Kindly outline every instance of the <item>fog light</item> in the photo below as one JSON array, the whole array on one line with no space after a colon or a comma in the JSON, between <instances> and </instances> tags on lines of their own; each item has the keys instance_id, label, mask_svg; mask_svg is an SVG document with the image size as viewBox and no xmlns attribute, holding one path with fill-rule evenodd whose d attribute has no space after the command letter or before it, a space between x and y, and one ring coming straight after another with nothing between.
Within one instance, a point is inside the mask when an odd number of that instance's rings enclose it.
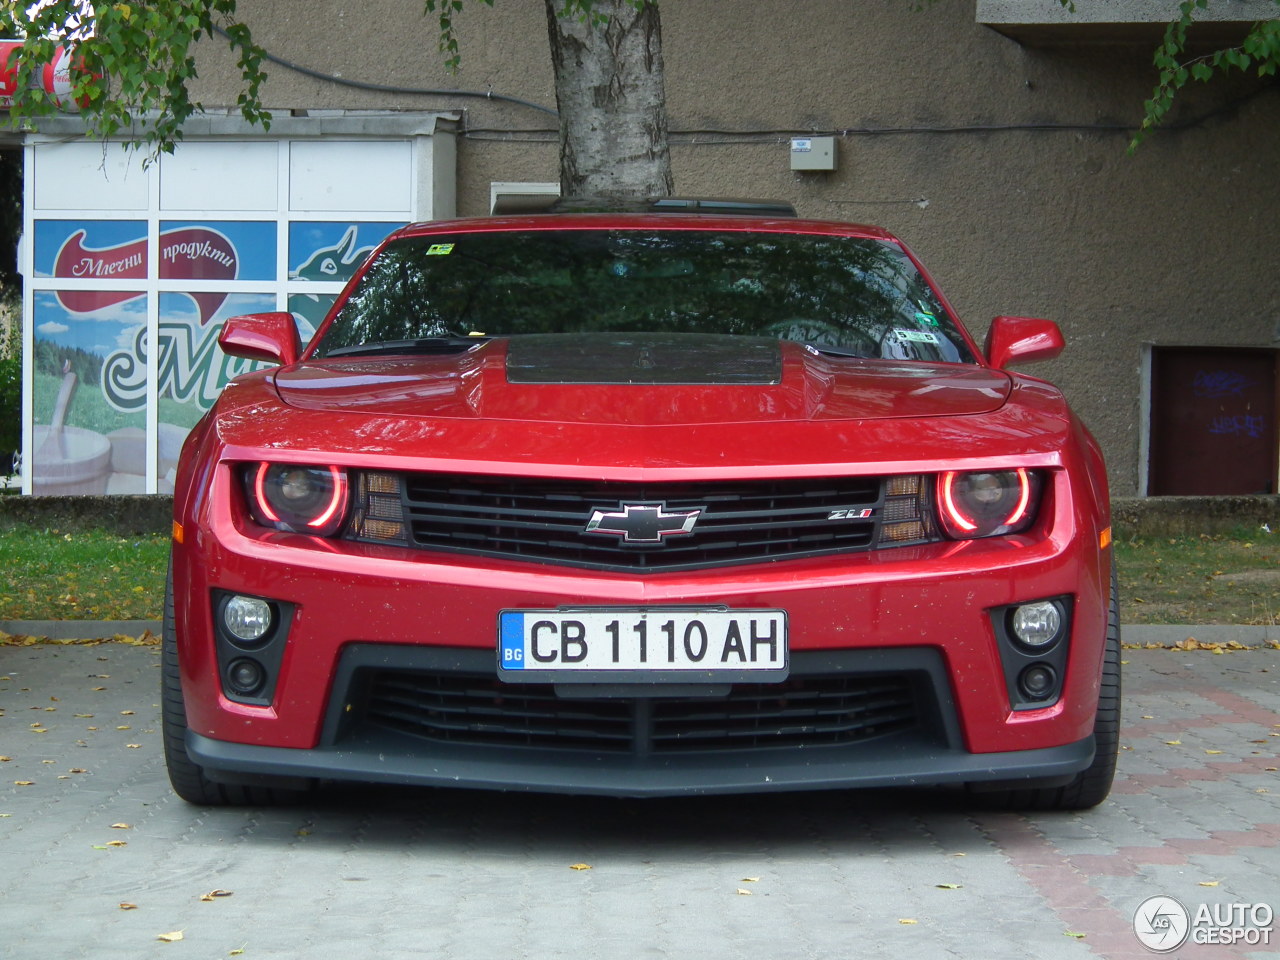
<instances>
[{"instance_id":1,"label":"fog light","mask_svg":"<svg viewBox=\"0 0 1280 960\"><path fill-rule=\"evenodd\" d=\"M1019 688L1025 697L1029 700L1037 701L1047 699L1054 693L1057 677L1052 667L1046 664L1038 663L1030 666L1023 670L1019 676L1018 681Z\"/></svg>"},{"instance_id":2,"label":"fog light","mask_svg":"<svg viewBox=\"0 0 1280 960\"><path fill-rule=\"evenodd\" d=\"M1058 636L1062 623L1062 614L1057 604L1049 601L1043 601L1019 606L1013 612L1011 623L1012 631L1019 641L1030 647L1042 647L1054 641Z\"/></svg>"},{"instance_id":3,"label":"fog light","mask_svg":"<svg viewBox=\"0 0 1280 960\"><path fill-rule=\"evenodd\" d=\"M231 597L226 603L223 610L224 625L230 634L240 640L248 642L258 640L266 634L272 625L272 613L270 604L259 598L237 595Z\"/></svg>"},{"instance_id":4,"label":"fog light","mask_svg":"<svg viewBox=\"0 0 1280 960\"><path fill-rule=\"evenodd\" d=\"M227 683L231 690L239 695L248 696L254 694L263 686L265 679L265 672L262 666L254 660L244 658L240 658L229 664L227 670Z\"/></svg>"}]
</instances>

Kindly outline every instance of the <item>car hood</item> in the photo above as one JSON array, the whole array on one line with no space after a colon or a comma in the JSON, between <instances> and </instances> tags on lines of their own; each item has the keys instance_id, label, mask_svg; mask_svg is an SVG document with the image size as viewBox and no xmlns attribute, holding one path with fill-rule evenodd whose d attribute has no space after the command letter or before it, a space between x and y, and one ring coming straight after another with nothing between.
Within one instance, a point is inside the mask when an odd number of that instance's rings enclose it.
<instances>
[{"instance_id":1,"label":"car hood","mask_svg":"<svg viewBox=\"0 0 1280 960\"><path fill-rule=\"evenodd\" d=\"M1012 383L1006 373L974 365L855 359L823 355L794 342L760 338L690 334L593 334L585 335L541 335L488 340L460 353L437 356L326 359L303 363L279 371L273 380L280 399L293 408L402 418L463 418L612 425L679 425L791 420L855 420L977 415L1000 409L1008 398Z\"/></svg>"}]
</instances>

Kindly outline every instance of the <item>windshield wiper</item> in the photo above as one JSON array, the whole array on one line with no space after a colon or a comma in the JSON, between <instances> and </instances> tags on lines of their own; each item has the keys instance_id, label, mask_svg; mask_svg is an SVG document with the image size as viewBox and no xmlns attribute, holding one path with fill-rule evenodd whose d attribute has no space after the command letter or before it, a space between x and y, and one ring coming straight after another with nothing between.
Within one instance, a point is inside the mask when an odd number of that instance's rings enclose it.
<instances>
[{"instance_id":1,"label":"windshield wiper","mask_svg":"<svg viewBox=\"0 0 1280 960\"><path fill-rule=\"evenodd\" d=\"M852 348L822 343L814 341L800 341L801 345L819 353L841 357L868 359L866 352Z\"/></svg>"},{"instance_id":2,"label":"windshield wiper","mask_svg":"<svg viewBox=\"0 0 1280 960\"><path fill-rule=\"evenodd\" d=\"M400 340L383 341L339 347L329 351L324 355L326 358L384 354L443 354L459 352L487 341L490 337L483 335L455 336L457 335Z\"/></svg>"}]
</instances>

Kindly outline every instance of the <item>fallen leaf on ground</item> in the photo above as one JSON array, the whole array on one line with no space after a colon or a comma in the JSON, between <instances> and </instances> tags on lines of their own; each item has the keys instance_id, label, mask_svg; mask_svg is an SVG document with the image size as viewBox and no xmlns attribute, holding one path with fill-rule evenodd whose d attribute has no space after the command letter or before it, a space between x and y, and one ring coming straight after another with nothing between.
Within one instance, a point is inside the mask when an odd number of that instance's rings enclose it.
<instances>
[{"instance_id":1,"label":"fallen leaf on ground","mask_svg":"<svg viewBox=\"0 0 1280 960\"><path fill-rule=\"evenodd\" d=\"M1181 745L1182 742L1179 740L1169 740L1164 742L1168 745Z\"/></svg>"},{"instance_id":2,"label":"fallen leaf on ground","mask_svg":"<svg viewBox=\"0 0 1280 960\"><path fill-rule=\"evenodd\" d=\"M123 847L127 845L127 841L115 840L111 840L113 841L108 841L106 845L110 847Z\"/></svg>"},{"instance_id":3,"label":"fallen leaf on ground","mask_svg":"<svg viewBox=\"0 0 1280 960\"><path fill-rule=\"evenodd\" d=\"M1064 931L1064 935L1076 939L1083 939L1087 936L1085 933L1068 931Z\"/></svg>"},{"instance_id":4,"label":"fallen leaf on ground","mask_svg":"<svg viewBox=\"0 0 1280 960\"><path fill-rule=\"evenodd\" d=\"M110 825L112 829L131 829L131 825L127 823L119 822Z\"/></svg>"},{"instance_id":5,"label":"fallen leaf on ground","mask_svg":"<svg viewBox=\"0 0 1280 960\"><path fill-rule=\"evenodd\" d=\"M951 883L942 883L934 885L940 889L952 890L961 889L963 885Z\"/></svg>"},{"instance_id":6,"label":"fallen leaf on ground","mask_svg":"<svg viewBox=\"0 0 1280 960\"><path fill-rule=\"evenodd\" d=\"M760 878L758 877L745 877L741 878L741 882L759 882Z\"/></svg>"},{"instance_id":7,"label":"fallen leaf on ground","mask_svg":"<svg viewBox=\"0 0 1280 960\"><path fill-rule=\"evenodd\" d=\"M1205 752L1208 755L1216 755L1224 753L1220 750L1206 749Z\"/></svg>"},{"instance_id":8,"label":"fallen leaf on ground","mask_svg":"<svg viewBox=\"0 0 1280 960\"><path fill-rule=\"evenodd\" d=\"M753 895L751 891L743 888L737 888L736 891L737 895L749 896Z\"/></svg>"},{"instance_id":9,"label":"fallen leaf on ground","mask_svg":"<svg viewBox=\"0 0 1280 960\"><path fill-rule=\"evenodd\" d=\"M24 786L34 785L34 781L24 780L13 781L15 785Z\"/></svg>"},{"instance_id":10,"label":"fallen leaf on ground","mask_svg":"<svg viewBox=\"0 0 1280 960\"><path fill-rule=\"evenodd\" d=\"M592 869L591 865L584 863L577 863L570 865L570 868L577 871L588 870Z\"/></svg>"},{"instance_id":11,"label":"fallen leaf on ground","mask_svg":"<svg viewBox=\"0 0 1280 960\"><path fill-rule=\"evenodd\" d=\"M137 909L137 905L133 903L127 902L120 902L119 905L119 909L124 910L132 910Z\"/></svg>"},{"instance_id":12,"label":"fallen leaf on ground","mask_svg":"<svg viewBox=\"0 0 1280 960\"><path fill-rule=\"evenodd\" d=\"M899 924L906 925L913 925L918 924L918 920L911 918L900 918L898 921Z\"/></svg>"},{"instance_id":13,"label":"fallen leaf on ground","mask_svg":"<svg viewBox=\"0 0 1280 960\"><path fill-rule=\"evenodd\" d=\"M1219 881L1201 881L1197 884L1204 887L1215 887L1219 886Z\"/></svg>"},{"instance_id":14,"label":"fallen leaf on ground","mask_svg":"<svg viewBox=\"0 0 1280 960\"><path fill-rule=\"evenodd\" d=\"M157 935L156 939L163 942L172 942L181 941L183 938L183 931L173 931L175 932L165 933Z\"/></svg>"},{"instance_id":15,"label":"fallen leaf on ground","mask_svg":"<svg viewBox=\"0 0 1280 960\"><path fill-rule=\"evenodd\" d=\"M228 897L232 895L232 891L220 889L216 889L201 896L200 899L203 902L211 902L217 898Z\"/></svg>"}]
</instances>

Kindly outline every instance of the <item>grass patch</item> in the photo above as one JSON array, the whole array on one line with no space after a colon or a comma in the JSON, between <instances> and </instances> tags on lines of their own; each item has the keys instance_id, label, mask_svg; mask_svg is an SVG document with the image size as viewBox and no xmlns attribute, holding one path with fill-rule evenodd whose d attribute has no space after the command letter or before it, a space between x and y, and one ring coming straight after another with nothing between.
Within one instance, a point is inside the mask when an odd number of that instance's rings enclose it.
<instances>
[{"instance_id":1,"label":"grass patch","mask_svg":"<svg viewBox=\"0 0 1280 960\"><path fill-rule=\"evenodd\" d=\"M4 576L0 586L0 620L159 620L162 615L164 582L169 550L169 537L160 534L125 537L98 530L59 531L14 525L0 531L0 556L4 556Z\"/></svg>"},{"instance_id":2,"label":"grass patch","mask_svg":"<svg viewBox=\"0 0 1280 960\"><path fill-rule=\"evenodd\" d=\"M1117 541L1115 546L1120 582L1121 622L1126 623L1156 623L1280 625L1280 534L1258 530L1226 535L1206 535Z\"/></svg>"}]
</instances>

